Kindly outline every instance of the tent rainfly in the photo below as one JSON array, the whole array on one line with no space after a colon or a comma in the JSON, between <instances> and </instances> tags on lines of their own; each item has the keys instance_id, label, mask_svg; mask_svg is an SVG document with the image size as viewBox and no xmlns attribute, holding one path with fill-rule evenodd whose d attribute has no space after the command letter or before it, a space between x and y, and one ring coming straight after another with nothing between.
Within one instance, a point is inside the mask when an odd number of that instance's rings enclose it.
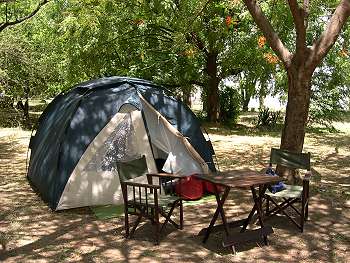
<instances>
[{"instance_id":1,"label":"tent rainfly","mask_svg":"<svg viewBox=\"0 0 350 263\"><path fill-rule=\"evenodd\" d=\"M79 84L67 92L59 95L49 104L39 119L38 125L35 135L31 137L30 146L31 152L27 177L32 186L54 211L78 207L111 204L119 204L123 202L116 164L120 161L132 160L144 155L146 159L149 173L157 172L155 160L159 158L165 160L162 170L166 172L174 172L186 175L197 173L206 173L210 170L215 172L215 167L209 147L200 127L199 121L191 110L181 102L170 96L167 91L151 82L139 79L120 77L108 77ZM141 177L137 181L144 182L147 178Z\"/></svg>"}]
</instances>

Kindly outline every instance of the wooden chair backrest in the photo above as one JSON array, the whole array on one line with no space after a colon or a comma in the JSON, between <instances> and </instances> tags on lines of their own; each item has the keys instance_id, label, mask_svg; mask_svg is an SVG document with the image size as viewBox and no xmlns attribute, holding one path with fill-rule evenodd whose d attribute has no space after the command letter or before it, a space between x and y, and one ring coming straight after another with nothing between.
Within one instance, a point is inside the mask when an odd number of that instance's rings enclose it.
<instances>
[{"instance_id":1,"label":"wooden chair backrest","mask_svg":"<svg viewBox=\"0 0 350 263\"><path fill-rule=\"evenodd\" d=\"M305 169L309 171L310 171L311 167L310 163L311 155L308 151L308 153L296 153L285 150L278 149L274 148L271 149L270 160L270 165L275 164L279 164L289 168L296 169Z\"/></svg>"}]
</instances>

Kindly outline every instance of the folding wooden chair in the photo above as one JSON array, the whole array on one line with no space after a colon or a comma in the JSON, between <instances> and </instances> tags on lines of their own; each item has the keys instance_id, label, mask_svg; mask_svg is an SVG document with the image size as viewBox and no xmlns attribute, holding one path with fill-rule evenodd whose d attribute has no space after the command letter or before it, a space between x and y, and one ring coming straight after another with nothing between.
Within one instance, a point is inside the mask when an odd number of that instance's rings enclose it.
<instances>
[{"instance_id":1,"label":"folding wooden chair","mask_svg":"<svg viewBox=\"0 0 350 263\"><path fill-rule=\"evenodd\" d=\"M299 229L303 233L304 223L308 218L309 190L309 181L311 176L310 157L310 153L295 153L284 150L272 148L271 151L269 168L271 169L273 164L281 165L291 169L305 169L306 171L302 181L302 186L296 185L285 185L285 189L276 193L272 193L267 190L264 196L266 200L266 211L265 216L270 217L278 213L282 213L292 221ZM299 222L288 213L287 208L293 209L299 218ZM272 210L270 206L270 202L274 205Z\"/></svg>"},{"instance_id":2,"label":"folding wooden chair","mask_svg":"<svg viewBox=\"0 0 350 263\"><path fill-rule=\"evenodd\" d=\"M138 225L143 217L149 219L155 227L155 236L156 244L159 244L160 234L164 229L168 222L172 223L177 229L183 229L183 209L182 200L180 197L173 195L161 195L161 184L153 184L152 177L170 178L173 180L178 180L184 177L178 175L161 173L153 174L147 174L147 165L144 155L142 158L126 162L117 162L117 168L122 189L122 193L124 202L125 226L125 237L132 237ZM176 207L178 207L180 211L180 220L179 224L175 223L171 218L173 212ZM133 182L130 180L144 175L147 175L148 184ZM129 215L135 215L138 216L130 233L129 232ZM161 227L160 226L159 215L164 216L165 220ZM132 194L129 194L128 190L132 190Z\"/></svg>"}]
</instances>

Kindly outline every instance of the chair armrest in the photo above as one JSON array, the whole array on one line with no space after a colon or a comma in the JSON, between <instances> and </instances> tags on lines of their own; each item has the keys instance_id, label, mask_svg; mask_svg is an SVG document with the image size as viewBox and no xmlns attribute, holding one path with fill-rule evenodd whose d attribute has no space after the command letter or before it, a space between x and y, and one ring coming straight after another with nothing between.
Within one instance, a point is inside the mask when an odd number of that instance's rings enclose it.
<instances>
[{"instance_id":1,"label":"chair armrest","mask_svg":"<svg viewBox=\"0 0 350 263\"><path fill-rule=\"evenodd\" d=\"M147 174L147 176L149 176L161 178L166 178L179 179L187 177L188 176L178 174L162 173L150 173L152 174Z\"/></svg>"},{"instance_id":2,"label":"chair armrest","mask_svg":"<svg viewBox=\"0 0 350 263\"><path fill-rule=\"evenodd\" d=\"M126 181L122 183L125 184L127 186L143 187L153 189L160 189L160 186L159 185L147 184L142 183L130 182Z\"/></svg>"}]
</instances>

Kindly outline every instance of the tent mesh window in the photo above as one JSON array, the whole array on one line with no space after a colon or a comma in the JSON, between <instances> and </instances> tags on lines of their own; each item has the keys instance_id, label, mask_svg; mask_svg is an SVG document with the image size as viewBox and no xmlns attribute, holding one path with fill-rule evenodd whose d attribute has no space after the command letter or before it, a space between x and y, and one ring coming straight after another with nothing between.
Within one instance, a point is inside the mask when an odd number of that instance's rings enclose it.
<instances>
[{"instance_id":1,"label":"tent mesh window","mask_svg":"<svg viewBox=\"0 0 350 263\"><path fill-rule=\"evenodd\" d=\"M125 116L120 123L118 123L114 130L108 137L103 144L97 151L92 158L88 164L86 169L90 171L94 171L98 172L105 171L116 171L116 163L119 161L128 161L136 159L140 157L136 143L135 139L136 137L130 113L125 115Z\"/></svg>"}]
</instances>

